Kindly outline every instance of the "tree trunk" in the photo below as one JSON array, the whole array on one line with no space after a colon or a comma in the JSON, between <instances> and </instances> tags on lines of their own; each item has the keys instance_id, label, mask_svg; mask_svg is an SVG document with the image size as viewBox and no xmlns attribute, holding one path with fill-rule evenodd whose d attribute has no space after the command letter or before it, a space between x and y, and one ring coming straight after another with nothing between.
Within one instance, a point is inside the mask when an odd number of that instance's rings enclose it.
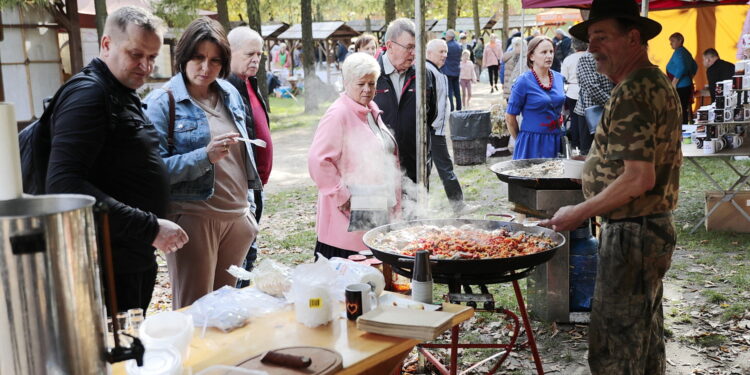
<instances>
[{"instance_id":1,"label":"tree trunk","mask_svg":"<svg viewBox=\"0 0 750 375\"><path fill-rule=\"evenodd\" d=\"M95 16L98 39L100 42L103 35L104 28L107 16L107 11L106 0L94 0L95 10Z\"/></svg>"},{"instance_id":2,"label":"tree trunk","mask_svg":"<svg viewBox=\"0 0 750 375\"><path fill-rule=\"evenodd\" d=\"M318 106L318 96L315 88L319 86L315 70L313 48L314 50L314 44L312 32L312 13L311 0L301 0L301 14L302 36L303 54L304 84L305 106L305 113L311 113L317 110Z\"/></svg>"},{"instance_id":3,"label":"tree trunk","mask_svg":"<svg viewBox=\"0 0 750 375\"><path fill-rule=\"evenodd\" d=\"M246 0L246 4L248 20L248 26L259 33L261 33L261 26L260 5L259 0ZM267 59L265 54L262 54L258 70L256 74L258 87L261 94L265 102L268 103L268 88L266 76L266 61ZM268 108L270 113L270 105Z\"/></svg>"},{"instance_id":4,"label":"tree trunk","mask_svg":"<svg viewBox=\"0 0 750 375\"><path fill-rule=\"evenodd\" d=\"M475 40L479 40L481 36L480 21L479 11L478 0L472 0L472 6L474 29L474 36Z\"/></svg>"},{"instance_id":5,"label":"tree trunk","mask_svg":"<svg viewBox=\"0 0 750 375\"><path fill-rule=\"evenodd\" d=\"M372 33L371 26L371 20L369 15L367 15L365 19L365 32L368 33Z\"/></svg>"},{"instance_id":6,"label":"tree trunk","mask_svg":"<svg viewBox=\"0 0 750 375\"><path fill-rule=\"evenodd\" d=\"M227 0L216 0L217 12L218 20L225 30L226 33L228 33L230 29L229 16L228 11Z\"/></svg>"},{"instance_id":7,"label":"tree trunk","mask_svg":"<svg viewBox=\"0 0 750 375\"><path fill-rule=\"evenodd\" d=\"M69 36L69 47L71 63L71 70L72 74L75 74L82 70L83 66L82 40L81 36L79 15L77 1L71 0L66 0L66 17L69 22L69 28L67 28Z\"/></svg>"},{"instance_id":8,"label":"tree trunk","mask_svg":"<svg viewBox=\"0 0 750 375\"><path fill-rule=\"evenodd\" d=\"M447 29L453 29L455 30L457 11L457 0L448 0L447 3ZM458 38L458 36L455 37Z\"/></svg>"},{"instance_id":9,"label":"tree trunk","mask_svg":"<svg viewBox=\"0 0 750 375\"><path fill-rule=\"evenodd\" d=\"M384 1L385 19L385 23L386 27L392 21L396 19L396 1L394 0L386 0Z\"/></svg>"},{"instance_id":10,"label":"tree trunk","mask_svg":"<svg viewBox=\"0 0 750 375\"><path fill-rule=\"evenodd\" d=\"M508 0L503 0L503 27L502 31L503 35L503 42L508 40L509 36L509 9ZM503 48L507 48L509 46L503 46Z\"/></svg>"}]
</instances>

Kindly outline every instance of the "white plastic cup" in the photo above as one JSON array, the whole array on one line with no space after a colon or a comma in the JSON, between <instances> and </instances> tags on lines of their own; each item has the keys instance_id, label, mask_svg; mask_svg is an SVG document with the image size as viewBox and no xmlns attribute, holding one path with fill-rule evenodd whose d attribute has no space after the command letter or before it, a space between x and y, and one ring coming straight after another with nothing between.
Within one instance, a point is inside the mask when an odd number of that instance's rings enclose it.
<instances>
[{"instance_id":1,"label":"white plastic cup","mask_svg":"<svg viewBox=\"0 0 750 375\"><path fill-rule=\"evenodd\" d=\"M149 316L144 320L139 329L139 336L147 350L154 348L164 348L175 347L179 352L182 359L187 359L189 346L193 336L194 329L192 316L187 314L175 311L169 311Z\"/></svg>"},{"instance_id":2,"label":"white plastic cup","mask_svg":"<svg viewBox=\"0 0 750 375\"><path fill-rule=\"evenodd\" d=\"M294 300L295 310L295 316L297 321L308 327L315 327L327 324L332 318L332 308L330 294L326 288L317 286L311 286L299 291Z\"/></svg>"}]
</instances>

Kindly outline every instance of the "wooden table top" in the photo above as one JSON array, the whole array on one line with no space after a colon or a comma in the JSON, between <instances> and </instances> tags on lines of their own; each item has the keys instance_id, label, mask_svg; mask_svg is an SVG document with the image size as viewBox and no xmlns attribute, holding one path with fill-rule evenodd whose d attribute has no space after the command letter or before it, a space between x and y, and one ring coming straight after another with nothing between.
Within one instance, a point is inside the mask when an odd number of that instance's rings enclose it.
<instances>
[{"instance_id":1,"label":"wooden table top","mask_svg":"<svg viewBox=\"0 0 750 375\"><path fill-rule=\"evenodd\" d=\"M287 310L250 319L249 323L245 326L226 333L214 328L207 329L204 337L200 328L196 328L189 350L188 358L183 363L184 373L194 373L216 364L236 365L254 356L269 350L292 346L316 346L334 350L342 355L344 368L339 375L360 374L386 360L412 348L420 342L419 340L373 334L358 330L355 323L343 317L338 317L325 326L309 328L296 321L293 310ZM473 308L456 315L453 319L453 326L473 317ZM126 375L124 363L119 363L112 366L114 375ZM443 303L443 311L453 312L458 311L464 307ZM343 311L343 304L340 304L339 313Z\"/></svg>"}]
</instances>

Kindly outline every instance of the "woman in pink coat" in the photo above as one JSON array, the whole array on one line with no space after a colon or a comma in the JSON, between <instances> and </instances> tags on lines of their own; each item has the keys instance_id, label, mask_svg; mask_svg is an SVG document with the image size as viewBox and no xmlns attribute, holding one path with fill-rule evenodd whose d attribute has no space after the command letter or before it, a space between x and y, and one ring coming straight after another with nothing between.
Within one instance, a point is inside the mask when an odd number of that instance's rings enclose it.
<instances>
[{"instance_id":1,"label":"woman in pink coat","mask_svg":"<svg viewBox=\"0 0 750 375\"><path fill-rule=\"evenodd\" d=\"M366 248L362 240L364 233L375 226L386 224L400 214L400 173L395 139L380 119L380 111L373 101L380 70L377 60L365 53L353 53L343 62L342 70L345 91L329 108L319 123L308 156L309 173L319 189L317 204L316 229L318 237L315 252L329 258L335 256L344 258Z\"/></svg>"},{"instance_id":2,"label":"woman in pink coat","mask_svg":"<svg viewBox=\"0 0 750 375\"><path fill-rule=\"evenodd\" d=\"M485 46L483 54L483 66L488 69L489 81L491 88L490 94L497 90L498 92L497 84L499 77L499 66L503 57L503 50L500 42L497 41L497 36L494 34L490 34L490 42Z\"/></svg>"}]
</instances>

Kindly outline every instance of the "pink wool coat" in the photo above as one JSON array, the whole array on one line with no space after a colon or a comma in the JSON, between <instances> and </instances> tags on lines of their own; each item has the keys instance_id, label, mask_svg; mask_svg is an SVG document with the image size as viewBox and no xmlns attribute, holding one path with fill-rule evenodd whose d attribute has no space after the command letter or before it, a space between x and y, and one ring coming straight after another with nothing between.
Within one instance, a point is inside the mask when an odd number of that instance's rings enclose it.
<instances>
[{"instance_id":1,"label":"pink wool coat","mask_svg":"<svg viewBox=\"0 0 750 375\"><path fill-rule=\"evenodd\" d=\"M320 121L308 154L308 171L319 190L317 203L316 230L320 242L346 250L358 251L367 249L362 240L365 231L347 232L349 221L349 212L341 209L349 200L351 195L347 186L352 185L376 185L387 184L393 187L395 203L390 209L392 218L396 218L400 211L401 192L397 150L392 154L387 154L380 139L372 130L368 124L366 114L371 112L382 132L396 145L395 140L380 118L380 110L372 100L366 108L343 93L339 98L331 105Z\"/></svg>"}]
</instances>

